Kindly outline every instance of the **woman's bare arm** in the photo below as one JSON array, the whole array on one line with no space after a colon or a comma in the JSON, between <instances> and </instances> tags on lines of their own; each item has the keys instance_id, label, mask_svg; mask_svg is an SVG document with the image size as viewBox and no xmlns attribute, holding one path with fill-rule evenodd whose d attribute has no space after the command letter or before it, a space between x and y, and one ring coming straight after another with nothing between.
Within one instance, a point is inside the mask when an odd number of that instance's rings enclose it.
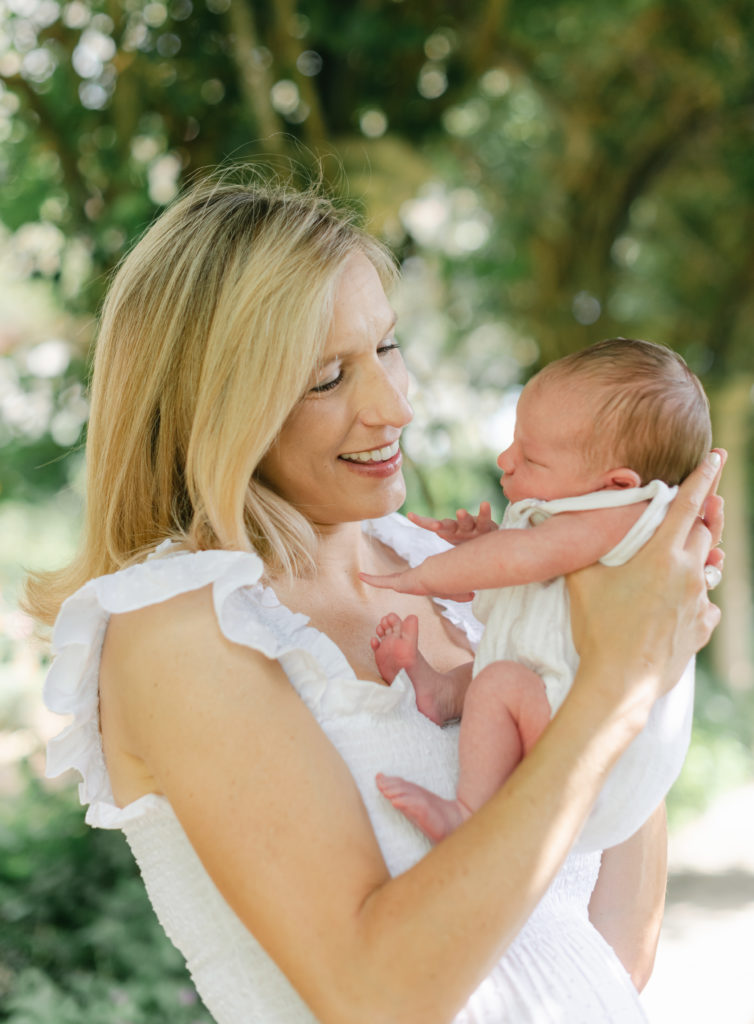
<instances>
[{"instance_id":1,"label":"woman's bare arm","mask_svg":"<svg viewBox=\"0 0 754 1024\"><path fill-rule=\"evenodd\" d=\"M715 474L707 465L684 485L682 502L642 552L644 565L603 570L600 587L587 569L571 588L582 662L571 692L538 743L493 799L409 871L390 878L356 786L345 765L275 662L226 640L218 629L207 590L112 619L103 657L103 727L114 711L124 723L130 753L148 765L156 789L167 796L201 859L226 899L325 1024L440 1023L451 1019L519 931L561 865L612 765L643 725L654 700L676 681L693 651L705 643L719 616L707 602L701 572L711 537L696 516Z\"/></svg>"},{"instance_id":2,"label":"woman's bare arm","mask_svg":"<svg viewBox=\"0 0 754 1024\"><path fill-rule=\"evenodd\" d=\"M663 917L667 875L667 832L664 802L635 835L603 853L600 873L590 903L589 912L592 922L614 949L640 992L651 977Z\"/></svg>"}]
</instances>

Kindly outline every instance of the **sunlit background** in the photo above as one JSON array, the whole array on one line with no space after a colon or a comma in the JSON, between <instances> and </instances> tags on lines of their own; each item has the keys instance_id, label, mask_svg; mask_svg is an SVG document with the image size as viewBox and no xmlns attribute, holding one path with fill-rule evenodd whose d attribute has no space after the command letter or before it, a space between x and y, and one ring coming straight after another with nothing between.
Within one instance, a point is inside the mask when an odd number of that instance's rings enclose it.
<instances>
[{"instance_id":1,"label":"sunlit background","mask_svg":"<svg viewBox=\"0 0 754 1024\"><path fill-rule=\"evenodd\" d=\"M678 0L468 0L440 5L423 0L173 0L167 3L138 0L0 0L0 788L0 1021L48 1024L163 1021L189 1024L207 1019L171 950L155 926L119 837L84 830L71 778L53 786L41 782L43 741L56 727L38 701L47 653L16 604L24 569L62 565L75 547L81 512L87 371L96 313L111 271L126 249L187 180L214 164L248 164L304 182L321 176L340 201L359 207L368 226L394 249L404 269L395 298L417 418L406 434L408 508L440 515L490 499L499 517L503 507L494 456L508 442L520 385L543 363L606 336L639 336L672 345L701 377L710 397L716 442L732 453L723 484L727 512L725 581L718 591L724 622L701 660L694 742L669 806L676 859L660 961L646 1001L665 1019L708 1020L713 1011L729 1024L754 1023L754 995L735 954L754 930L753 691L751 568L751 432L754 367L754 2Z\"/></svg>"}]
</instances>

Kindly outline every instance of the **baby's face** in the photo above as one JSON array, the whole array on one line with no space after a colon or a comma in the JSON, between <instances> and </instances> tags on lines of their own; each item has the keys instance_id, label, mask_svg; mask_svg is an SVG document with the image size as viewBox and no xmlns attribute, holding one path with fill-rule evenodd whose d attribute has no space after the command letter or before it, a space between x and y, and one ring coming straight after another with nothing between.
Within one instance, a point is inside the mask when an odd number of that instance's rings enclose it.
<instances>
[{"instance_id":1,"label":"baby's face","mask_svg":"<svg viewBox=\"0 0 754 1024\"><path fill-rule=\"evenodd\" d=\"M603 486L601 474L587 459L585 444L592 427L589 396L586 386L583 394L575 394L573 388L564 388L560 382L534 379L524 389L518 402L513 443L497 458L498 465L503 471L501 485L508 500L513 502L528 498L547 500L588 493Z\"/></svg>"}]
</instances>

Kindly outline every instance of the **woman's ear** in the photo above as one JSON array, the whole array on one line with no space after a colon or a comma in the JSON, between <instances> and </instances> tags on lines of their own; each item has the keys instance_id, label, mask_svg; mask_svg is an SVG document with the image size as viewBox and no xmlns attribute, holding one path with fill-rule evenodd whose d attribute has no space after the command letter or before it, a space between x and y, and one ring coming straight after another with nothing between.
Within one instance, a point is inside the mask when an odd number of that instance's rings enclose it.
<instances>
[{"instance_id":1,"label":"woman's ear","mask_svg":"<svg viewBox=\"0 0 754 1024\"><path fill-rule=\"evenodd\" d=\"M621 467L608 471L604 476L604 480L603 489L623 489L641 487L641 479L638 473L633 470L626 467Z\"/></svg>"}]
</instances>

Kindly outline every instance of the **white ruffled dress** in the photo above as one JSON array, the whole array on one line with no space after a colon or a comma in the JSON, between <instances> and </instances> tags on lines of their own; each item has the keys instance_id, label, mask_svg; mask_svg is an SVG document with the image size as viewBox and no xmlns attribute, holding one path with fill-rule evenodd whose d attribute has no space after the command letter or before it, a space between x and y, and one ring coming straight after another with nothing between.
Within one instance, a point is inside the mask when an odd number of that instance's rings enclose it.
<instances>
[{"instance_id":1,"label":"white ruffled dress","mask_svg":"<svg viewBox=\"0 0 754 1024\"><path fill-rule=\"evenodd\" d=\"M428 851L428 841L378 793L373 780L378 771L404 776L448 797L454 793L457 773L457 726L439 728L417 711L413 689L404 672L389 687L357 679L342 653L327 636L308 626L306 616L290 612L260 580L263 565L254 554L223 551L186 553L163 546L146 562L91 581L64 602L54 631L55 658L45 685L45 702L54 711L74 719L49 745L47 775L54 776L74 767L83 778L79 794L91 826L121 829L129 842L157 916L169 937L183 954L201 998L218 1024L311 1024L315 1019L287 980L225 902L199 860L166 798L150 793L120 809L114 801L100 741L98 714L98 679L100 652L110 616L148 606L211 584L218 624L226 637L279 660L292 683L350 769L360 790L391 873L405 871ZM646 1020L636 992L614 953L588 920L588 903L599 868L600 854L572 854L512 946L454 1020L458 1024L637 1024ZM395 515L363 524L365 529L414 564L445 546L435 537ZM481 629L466 606L441 601L445 614L476 643Z\"/></svg>"}]
</instances>

